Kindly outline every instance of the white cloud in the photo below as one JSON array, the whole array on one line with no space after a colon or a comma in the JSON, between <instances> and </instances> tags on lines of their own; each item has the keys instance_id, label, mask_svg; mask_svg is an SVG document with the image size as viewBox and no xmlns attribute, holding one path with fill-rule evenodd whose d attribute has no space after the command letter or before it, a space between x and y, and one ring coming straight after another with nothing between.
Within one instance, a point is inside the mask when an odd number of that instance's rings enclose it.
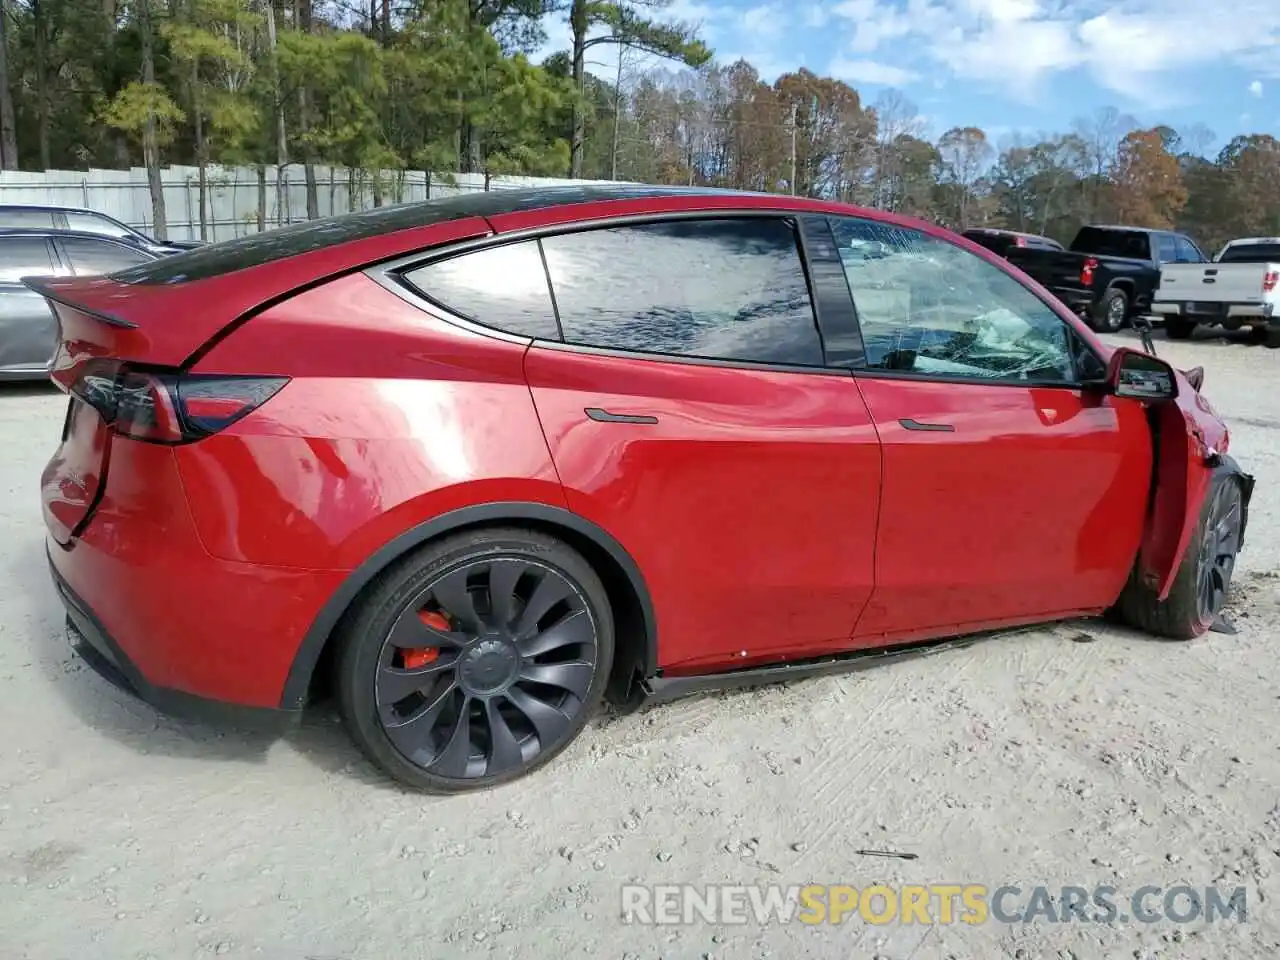
<instances>
[{"instance_id":1,"label":"white cloud","mask_svg":"<svg viewBox=\"0 0 1280 960\"><path fill-rule=\"evenodd\" d=\"M816 3L809 6L805 13L804 23L806 27L816 29L824 27L830 19L831 15L827 8L819 3Z\"/></svg>"},{"instance_id":2,"label":"white cloud","mask_svg":"<svg viewBox=\"0 0 1280 960\"><path fill-rule=\"evenodd\" d=\"M787 11L780 2L772 2L751 7L741 14L739 24L741 30L748 34L760 36L771 36L780 33L788 21Z\"/></svg>"},{"instance_id":3,"label":"white cloud","mask_svg":"<svg viewBox=\"0 0 1280 960\"><path fill-rule=\"evenodd\" d=\"M862 60L889 45L911 49L940 64L955 76L1004 83L1008 91L1025 96L1054 74L1078 68L1088 69L1101 85L1151 106L1167 104L1187 94L1168 74L1191 65L1227 62L1251 66L1264 76L1280 76L1280 20L1274 17L1274 0L1236 0L1229 15L1206 22L1203 4L1196 0L844 0L831 9L848 23L851 35L845 49Z\"/></svg>"},{"instance_id":4,"label":"white cloud","mask_svg":"<svg viewBox=\"0 0 1280 960\"><path fill-rule=\"evenodd\" d=\"M1254 80L1249 84L1248 89L1249 93L1256 97L1261 97L1263 93L1263 86L1260 80Z\"/></svg>"},{"instance_id":5,"label":"white cloud","mask_svg":"<svg viewBox=\"0 0 1280 960\"><path fill-rule=\"evenodd\" d=\"M852 84L862 83L889 86L902 86L914 79L916 75L907 69L867 59L848 59L839 56L829 64L827 71L831 76Z\"/></svg>"}]
</instances>

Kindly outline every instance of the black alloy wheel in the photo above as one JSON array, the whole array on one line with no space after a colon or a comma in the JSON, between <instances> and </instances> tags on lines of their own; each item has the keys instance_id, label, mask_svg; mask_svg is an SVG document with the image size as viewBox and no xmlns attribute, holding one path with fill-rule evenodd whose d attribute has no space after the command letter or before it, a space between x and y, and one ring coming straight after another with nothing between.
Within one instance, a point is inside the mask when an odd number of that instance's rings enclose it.
<instances>
[{"instance_id":1,"label":"black alloy wheel","mask_svg":"<svg viewBox=\"0 0 1280 960\"><path fill-rule=\"evenodd\" d=\"M367 755L402 782L439 792L456 792L513 780L552 758L578 734L602 697L612 659L612 625L606 593L589 565L565 544L533 531L505 530L466 535L434 546L391 573L368 601L348 632L339 668L340 699L349 730Z\"/></svg>"},{"instance_id":2,"label":"black alloy wheel","mask_svg":"<svg viewBox=\"0 0 1280 960\"><path fill-rule=\"evenodd\" d=\"M1234 483L1224 483L1211 491L1212 499L1201 536L1197 582L1197 613L1202 623L1212 623L1223 609L1240 546L1242 507L1239 487Z\"/></svg>"}]
</instances>

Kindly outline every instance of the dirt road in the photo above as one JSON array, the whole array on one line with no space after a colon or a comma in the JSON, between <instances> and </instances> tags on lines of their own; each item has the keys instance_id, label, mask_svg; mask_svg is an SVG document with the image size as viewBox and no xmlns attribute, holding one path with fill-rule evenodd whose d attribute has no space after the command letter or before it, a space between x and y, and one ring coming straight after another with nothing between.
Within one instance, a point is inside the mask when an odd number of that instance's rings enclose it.
<instances>
[{"instance_id":1,"label":"dirt road","mask_svg":"<svg viewBox=\"0 0 1280 960\"><path fill-rule=\"evenodd\" d=\"M553 767L508 788L462 799L423 798L390 787L358 756L329 711L314 711L294 736L278 742L166 720L111 688L68 651L43 556L36 479L56 440L65 400L49 390L0 389L0 569L8 577L0 607L0 957L46 960L173 960L211 956L341 960L480 957L699 958L1239 958L1280 956L1280 682L1274 647L1280 614L1280 352L1216 340L1167 345L1160 352L1182 366L1205 365L1207 393L1233 426L1232 451L1259 479L1234 610L1240 632L1174 645L1089 623L1025 631L931 658L850 676L685 701L629 717L600 719ZM1249 923L1118 925L914 925L626 926L619 919L622 883L940 883L1115 886L1123 896L1144 885L1246 886ZM858 855L865 848L915 853L915 861Z\"/></svg>"}]
</instances>

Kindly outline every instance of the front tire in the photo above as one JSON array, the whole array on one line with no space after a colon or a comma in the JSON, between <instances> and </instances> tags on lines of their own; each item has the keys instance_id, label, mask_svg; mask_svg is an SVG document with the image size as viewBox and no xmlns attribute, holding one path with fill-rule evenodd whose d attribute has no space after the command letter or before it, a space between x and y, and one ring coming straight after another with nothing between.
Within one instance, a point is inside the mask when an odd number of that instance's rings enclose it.
<instances>
[{"instance_id":1,"label":"front tire","mask_svg":"<svg viewBox=\"0 0 1280 960\"><path fill-rule=\"evenodd\" d=\"M578 735L601 702L613 657L613 619L606 591L588 562L562 542L536 531L506 527L465 533L429 545L387 570L361 602L339 640L338 699L344 722L355 743L380 768L405 785L435 793L456 793L493 786L522 777L553 759Z\"/></svg>"},{"instance_id":2,"label":"front tire","mask_svg":"<svg viewBox=\"0 0 1280 960\"><path fill-rule=\"evenodd\" d=\"M1092 326L1094 330L1101 332L1114 333L1120 330L1125 324L1128 314L1129 303L1128 298L1124 290L1117 288L1111 288L1104 295L1102 299L1095 307L1092 313Z\"/></svg>"},{"instance_id":3,"label":"front tire","mask_svg":"<svg viewBox=\"0 0 1280 960\"><path fill-rule=\"evenodd\" d=\"M1174 640L1194 639L1209 630L1225 604L1240 544L1243 515L1243 498L1240 483L1234 476L1221 475L1214 478L1207 493L1195 534L1190 542L1166 600L1159 601L1153 590L1140 581L1137 564L1117 603L1117 611L1124 622L1152 634Z\"/></svg>"}]
</instances>

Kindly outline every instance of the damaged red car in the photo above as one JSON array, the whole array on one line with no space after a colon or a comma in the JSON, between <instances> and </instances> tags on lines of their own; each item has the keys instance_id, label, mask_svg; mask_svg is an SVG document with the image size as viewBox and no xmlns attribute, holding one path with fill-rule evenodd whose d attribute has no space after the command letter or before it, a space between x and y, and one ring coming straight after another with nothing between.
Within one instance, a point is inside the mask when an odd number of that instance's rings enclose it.
<instances>
[{"instance_id":1,"label":"damaged red car","mask_svg":"<svg viewBox=\"0 0 1280 960\"><path fill-rule=\"evenodd\" d=\"M42 478L49 559L73 640L100 671L164 711L288 721L321 691L334 694L351 735L373 762L404 783L447 793L507 782L547 762L572 741L604 698L624 708L710 686L757 684L918 654L974 632L1106 613L1171 640L1197 637L1219 618L1244 533L1253 480L1228 456L1228 430L1201 392L1202 371L1180 372L1148 352L1107 347L1043 288L981 247L920 221L818 200L673 188L571 188L490 193L373 210L214 244L105 277L32 280L61 323L52 379L70 395L60 444Z\"/></svg>"}]
</instances>

